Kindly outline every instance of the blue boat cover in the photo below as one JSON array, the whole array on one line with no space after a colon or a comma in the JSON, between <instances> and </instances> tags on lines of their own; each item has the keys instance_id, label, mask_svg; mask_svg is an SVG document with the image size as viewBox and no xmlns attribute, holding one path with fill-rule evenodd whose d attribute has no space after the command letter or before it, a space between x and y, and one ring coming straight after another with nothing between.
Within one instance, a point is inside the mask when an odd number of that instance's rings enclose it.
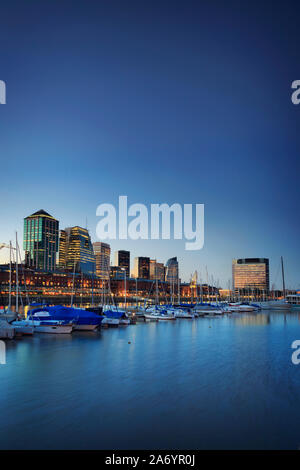
<instances>
[{"instance_id":1,"label":"blue boat cover","mask_svg":"<svg viewBox=\"0 0 300 470\"><path fill-rule=\"evenodd\" d=\"M118 319L124 317L125 315L125 311L106 310L102 313L107 317L110 318L114 318Z\"/></svg>"},{"instance_id":2,"label":"blue boat cover","mask_svg":"<svg viewBox=\"0 0 300 470\"><path fill-rule=\"evenodd\" d=\"M41 311L49 313L50 317L41 317L41 319L46 320L53 320L62 321L68 323L72 322L79 325L100 325L104 316L98 315L92 312L81 309L74 308L70 307L58 306L42 306L42 307L31 309L26 316L31 317L36 313Z\"/></svg>"}]
</instances>

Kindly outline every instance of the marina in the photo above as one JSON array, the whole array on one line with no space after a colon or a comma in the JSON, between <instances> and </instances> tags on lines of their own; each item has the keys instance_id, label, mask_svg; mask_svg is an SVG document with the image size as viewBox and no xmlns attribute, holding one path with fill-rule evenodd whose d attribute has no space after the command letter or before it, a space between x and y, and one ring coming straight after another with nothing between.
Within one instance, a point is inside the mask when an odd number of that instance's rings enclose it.
<instances>
[{"instance_id":1,"label":"marina","mask_svg":"<svg viewBox=\"0 0 300 470\"><path fill-rule=\"evenodd\" d=\"M4 449L62 449L134 449L195 448L199 449L230 448L233 441L236 448L280 448L297 449L300 442L299 424L300 414L300 400L299 396L300 378L298 369L291 361L291 344L300 334L300 317L298 312L258 311L222 315L217 322L205 317L172 321L141 322L125 327L103 329L92 331L76 331L65 335L39 334L6 341L6 366L0 366L1 387L0 392L0 447ZM289 427L282 427L282 420L288 420Z\"/></svg>"},{"instance_id":2,"label":"marina","mask_svg":"<svg viewBox=\"0 0 300 470\"><path fill-rule=\"evenodd\" d=\"M298 336L300 323L299 291L285 288L283 257L280 261L282 290L269 289L269 260L265 258L232 259L232 288L222 289L206 269L206 283L194 272L187 284L181 282L177 257L169 258L165 264L143 257L135 257L133 273L129 277L130 253L121 249L117 254L118 266L110 266L110 245L99 242L92 244L88 230L75 225L60 232L59 265L50 246L47 259L38 266L39 252L29 249L23 262L20 252L17 233L15 243L0 244L0 248L9 248L9 263L0 269L1 298L4 307L0 308L0 336L2 352L0 371L0 449L230 449L233 441L235 449L297 449L300 445L298 426L300 415L299 389L300 381L297 367L292 358L295 352L292 346ZM58 221L45 211L41 210L25 219L25 242L29 243L32 225L40 228L46 218L45 241L50 236L57 241ZM67 266L66 259L75 253L76 257ZM289 430L281 426L285 418L289 423ZM72 249L66 250L67 237Z\"/></svg>"},{"instance_id":3,"label":"marina","mask_svg":"<svg viewBox=\"0 0 300 470\"><path fill-rule=\"evenodd\" d=\"M298 208L299 196L299 170L300 78L298 49L300 2L151 1L29 2L1 2L1 41L0 114L1 129L0 340L0 455L18 457L52 454L58 464L62 453L77 459L77 449L86 462L90 450L99 465L123 465L141 470L155 464L202 470L202 456L235 459L235 450L249 450L257 464L263 451L300 450L300 265ZM285 460L289 452L279 452Z\"/></svg>"}]
</instances>

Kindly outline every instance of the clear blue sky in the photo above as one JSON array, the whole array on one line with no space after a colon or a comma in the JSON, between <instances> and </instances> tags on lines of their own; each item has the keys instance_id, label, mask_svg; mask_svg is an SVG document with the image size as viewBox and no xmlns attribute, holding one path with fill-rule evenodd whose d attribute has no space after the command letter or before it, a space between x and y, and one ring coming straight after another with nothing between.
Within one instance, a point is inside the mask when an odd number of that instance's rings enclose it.
<instances>
[{"instance_id":1,"label":"clear blue sky","mask_svg":"<svg viewBox=\"0 0 300 470\"><path fill-rule=\"evenodd\" d=\"M270 257L271 281L280 286L278 270L280 255L284 255L288 287L300 287L299 222L299 193L300 107L291 103L291 82L300 78L299 41L299 7L296 2L170 1L11 1L1 2L0 57L0 78L7 82L7 105L0 105L0 156L1 160L0 205L1 224L0 241L8 241L17 229L23 237L23 217L42 208L60 220L60 226L85 225L87 217L93 241L97 222L96 207L103 202L116 203L119 195L128 195L129 203L205 203L205 246L200 252L186 252L182 241L112 242L112 249L130 249L133 255L148 255L164 262L171 256L179 256L182 279L187 279L196 268L205 274L205 267L226 288L231 274L231 260L235 257ZM6 257L1 251L0 262Z\"/></svg>"}]
</instances>

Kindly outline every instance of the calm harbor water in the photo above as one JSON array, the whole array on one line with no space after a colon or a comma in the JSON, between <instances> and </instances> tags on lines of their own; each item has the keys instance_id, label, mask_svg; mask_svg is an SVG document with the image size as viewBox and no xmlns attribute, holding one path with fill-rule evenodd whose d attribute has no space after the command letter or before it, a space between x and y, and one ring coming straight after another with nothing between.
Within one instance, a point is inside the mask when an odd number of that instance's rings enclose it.
<instances>
[{"instance_id":1,"label":"calm harbor water","mask_svg":"<svg viewBox=\"0 0 300 470\"><path fill-rule=\"evenodd\" d=\"M218 319L178 320L174 322L139 324L95 333L77 332L70 336L40 335L7 343L7 365L0 365L0 449L7 449L194 449L297 449L300 445L300 366L291 364L292 342L300 337L300 313L264 313L235 315Z\"/></svg>"}]
</instances>

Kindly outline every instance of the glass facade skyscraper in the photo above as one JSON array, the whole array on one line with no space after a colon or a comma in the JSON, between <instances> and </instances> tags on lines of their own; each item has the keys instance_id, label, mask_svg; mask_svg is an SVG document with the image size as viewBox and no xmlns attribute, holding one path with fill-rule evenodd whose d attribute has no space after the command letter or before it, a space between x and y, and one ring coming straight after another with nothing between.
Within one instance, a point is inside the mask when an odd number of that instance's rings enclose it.
<instances>
[{"instance_id":1,"label":"glass facade skyscraper","mask_svg":"<svg viewBox=\"0 0 300 470\"><path fill-rule=\"evenodd\" d=\"M125 250L120 250L115 253L115 265L125 269L127 278L129 278L130 274L130 252Z\"/></svg>"},{"instance_id":2,"label":"glass facade skyscraper","mask_svg":"<svg viewBox=\"0 0 300 470\"><path fill-rule=\"evenodd\" d=\"M234 291L241 290L253 290L269 292L269 259L263 258L247 258L245 259L234 259L232 263L232 269L233 289Z\"/></svg>"},{"instance_id":3,"label":"glass facade skyscraper","mask_svg":"<svg viewBox=\"0 0 300 470\"><path fill-rule=\"evenodd\" d=\"M94 252L96 265L96 275L99 277L104 280L108 280L110 275L110 261L111 249L109 244L101 242L94 242L93 245Z\"/></svg>"},{"instance_id":4,"label":"glass facade skyscraper","mask_svg":"<svg viewBox=\"0 0 300 470\"><path fill-rule=\"evenodd\" d=\"M150 279L150 258L148 257L136 257L134 261L134 268L133 275L135 278L144 279Z\"/></svg>"},{"instance_id":5,"label":"glass facade skyscraper","mask_svg":"<svg viewBox=\"0 0 300 470\"><path fill-rule=\"evenodd\" d=\"M44 210L40 210L25 218L24 221L24 227L23 248L25 252L25 262L26 266L43 271L55 271L56 267L56 259L58 248L58 244L59 222Z\"/></svg>"},{"instance_id":6,"label":"glass facade skyscraper","mask_svg":"<svg viewBox=\"0 0 300 470\"><path fill-rule=\"evenodd\" d=\"M61 242L59 253L59 265L61 269L65 269L69 271L75 271L77 273L83 273L92 275L96 273L95 258L93 247L88 230L78 226L70 227L60 232L60 244Z\"/></svg>"},{"instance_id":7,"label":"glass facade skyscraper","mask_svg":"<svg viewBox=\"0 0 300 470\"><path fill-rule=\"evenodd\" d=\"M177 284L179 275L179 271L177 257L173 257L168 260L166 264L166 281L172 284Z\"/></svg>"}]
</instances>

